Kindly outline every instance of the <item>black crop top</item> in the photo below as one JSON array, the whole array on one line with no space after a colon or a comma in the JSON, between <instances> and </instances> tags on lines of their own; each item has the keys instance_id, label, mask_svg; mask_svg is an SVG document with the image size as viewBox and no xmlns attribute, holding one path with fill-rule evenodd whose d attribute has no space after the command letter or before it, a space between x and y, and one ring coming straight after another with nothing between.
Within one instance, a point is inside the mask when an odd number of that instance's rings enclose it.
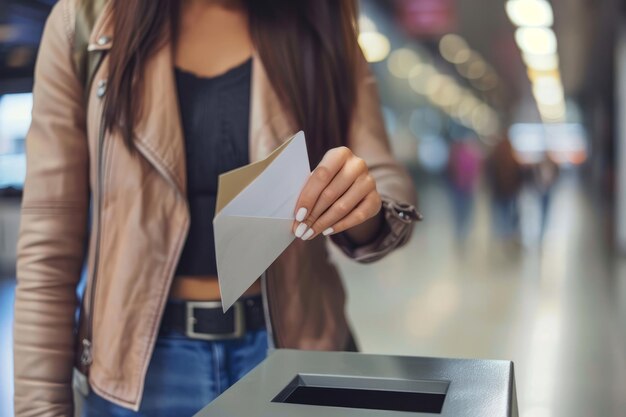
<instances>
[{"instance_id":1,"label":"black crop top","mask_svg":"<svg viewBox=\"0 0 626 417\"><path fill-rule=\"evenodd\" d=\"M185 141L185 147L187 178L187 195L190 213L190 229L176 271L176 275L217 275L213 226L212 221L215 213L218 179L219 174L246 165L249 160L249 150L248 137L252 59L216 77L201 77L177 68L175 71L182 125Z\"/></svg>"}]
</instances>

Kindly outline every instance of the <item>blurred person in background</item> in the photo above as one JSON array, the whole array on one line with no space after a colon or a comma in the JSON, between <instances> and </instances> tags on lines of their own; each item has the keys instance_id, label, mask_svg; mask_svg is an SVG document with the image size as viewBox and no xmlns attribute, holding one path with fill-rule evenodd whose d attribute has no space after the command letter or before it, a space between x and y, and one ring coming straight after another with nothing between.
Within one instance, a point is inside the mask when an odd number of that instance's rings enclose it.
<instances>
[{"instance_id":1,"label":"blurred person in background","mask_svg":"<svg viewBox=\"0 0 626 417\"><path fill-rule=\"evenodd\" d=\"M469 233L472 223L472 221L475 193L480 175L481 167L481 153L473 137L467 136L455 141L451 147L448 165L448 176L453 206L458 243L464 243Z\"/></svg>"},{"instance_id":2,"label":"blurred person in background","mask_svg":"<svg viewBox=\"0 0 626 417\"><path fill-rule=\"evenodd\" d=\"M540 209L538 241L541 244L544 238L550 205L554 188L559 176L559 167L553 160L548 153L545 153L541 161L535 164L530 167L530 178L531 186L537 194Z\"/></svg>"},{"instance_id":3,"label":"blurred person in background","mask_svg":"<svg viewBox=\"0 0 626 417\"><path fill-rule=\"evenodd\" d=\"M487 182L491 191L492 209L492 218L495 234L497 238L508 241L515 241L519 239L519 222L518 199L523 182L523 174L521 166L515 156L514 149L509 139L506 135L495 145L485 164Z\"/></svg>"},{"instance_id":4,"label":"blurred person in background","mask_svg":"<svg viewBox=\"0 0 626 417\"><path fill-rule=\"evenodd\" d=\"M366 263L380 258L407 242L417 215L412 181L391 155L381 115L375 83L356 41L356 2L347 1L109 0L95 17L95 24L86 32L84 14L101 2L89 0L60 0L46 23L35 75L33 122L27 138L28 169L24 192L18 255L14 334L15 416L71 416L73 412L72 376L84 398L82 416L191 416L265 358L268 346L325 350L355 350L344 312L345 295L339 276L326 251L326 235L352 259ZM218 174L263 158L297 130L305 130L313 171L294 210L296 240L226 315L221 310L212 229ZM92 80L81 77L74 60L83 50L75 50L84 35L89 52L105 54ZM78 324L74 324L77 286L83 265L87 265L87 285ZM243 319L237 321L233 310L241 312Z\"/></svg>"}]
</instances>

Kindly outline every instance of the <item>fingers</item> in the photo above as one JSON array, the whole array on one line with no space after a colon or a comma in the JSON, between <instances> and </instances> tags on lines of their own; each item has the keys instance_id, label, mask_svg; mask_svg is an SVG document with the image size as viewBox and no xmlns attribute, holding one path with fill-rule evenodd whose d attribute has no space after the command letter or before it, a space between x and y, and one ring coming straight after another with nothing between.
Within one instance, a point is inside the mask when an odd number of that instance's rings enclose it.
<instances>
[{"instance_id":1,"label":"fingers","mask_svg":"<svg viewBox=\"0 0 626 417\"><path fill-rule=\"evenodd\" d=\"M349 148L341 147L328 151L318 166L313 172L302 190L296 205L293 231L296 237L306 240L311 239L323 232L327 235L340 232L360 224L377 214L381 206L381 201L376 189L375 181L368 173L367 165L363 160L353 155Z\"/></svg>"},{"instance_id":2,"label":"fingers","mask_svg":"<svg viewBox=\"0 0 626 417\"><path fill-rule=\"evenodd\" d=\"M312 210L322 192L331 182L341 170L351 153L348 149L344 147L332 149L326 153L322 160L312 173L304 187L299 197L296 207L294 229L295 230L299 223L303 221Z\"/></svg>"},{"instance_id":3,"label":"fingers","mask_svg":"<svg viewBox=\"0 0 626 417\"><path fill-rule=\"evenodd\" d=\"M366 182L370 180L366 178L359 179L367 176L367 167L364 161L358 158L350 158L345 164L341 170L330 183L326 188L322 190L313 208L305 220L306 225L312 225L336 202L354 185L356 185L357 181ZM370 190L364 190L364 193L358 199L354 205L360 201Z\"/></svg>"},{"instance_id":4,"label":"fingers","mask_svg":"<svg viewBox=\"0 0 626 417\"><path fill-rule=\"evenodd\" d=\"M377 191L373 191L348 215L333 225L322 230L325 236L329 235L339 233L347 230L364 222L377 215L380 211L382 206L382 202Z\"/></svg>"},{"instance_id":5,"label":"fingers","mask_svg":"<svg viewBox=\"0 0 626 417\"><path fill-rule=\"evenodd\" d=\"M380 198L377 193L374 180L369 175L365 175L358 178L352 187L342 196L329 207L312 225L301 238L304 240L312 239L322 232L326 235L342 231L362 223L377 214L380 209Z\"/></svg>"}]
</instances>

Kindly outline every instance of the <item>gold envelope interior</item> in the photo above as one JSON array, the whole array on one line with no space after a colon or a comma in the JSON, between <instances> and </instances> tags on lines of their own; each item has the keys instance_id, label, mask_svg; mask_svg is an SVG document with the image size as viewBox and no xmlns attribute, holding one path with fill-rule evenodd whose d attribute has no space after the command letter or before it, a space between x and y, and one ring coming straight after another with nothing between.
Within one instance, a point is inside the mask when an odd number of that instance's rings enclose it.
<instances>
[{"instance_id":1,"label":"gold envelope interior","mask_svg":"<svg viewBox=\"0 0 626 417\"><path fill-rule=\"evenodd\" d=\"M292 136L263 160L255 162L234 170L221 174L218 180L218 193L216 207L216 215L233 199L246 187L267 168L293 139Z\"/></svg>"}]
</instances>

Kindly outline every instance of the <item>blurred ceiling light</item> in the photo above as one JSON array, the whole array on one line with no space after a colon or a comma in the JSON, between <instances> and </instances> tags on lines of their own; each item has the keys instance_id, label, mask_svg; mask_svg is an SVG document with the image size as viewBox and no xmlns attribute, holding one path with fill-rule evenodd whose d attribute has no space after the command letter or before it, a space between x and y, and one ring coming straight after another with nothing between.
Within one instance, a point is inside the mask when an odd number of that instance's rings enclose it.
<instances>
[{"instance_id":1,"label":"blurred ceiling light","mask_svg":"<svg viewBox=\"0 0 626 417\"><path fill-rule=\"evenodd\" d=\"M407 48L399 48L391 53L387 64L390 72L395 76L399 78L408 78L413 68L421 62L416 52Z\"/></svg>"},{"instance_id":2,"label":"blurred ceiling light","mask_svg":"<svg viewBox=\"0 0 626 417\"><path fill-rule=\"evenodd\" d=\"M560 79L558 76L547 75L543 76L540 76L534 79L533 88L542 90L557 94L563 94L563 87Z\"/></svg>"},{"instance_id":3,"label":"blurred ceiling light","mask_svg":"<svg viewBox=\"0 0 626 417\"><path fill-rule=\"evenodd\" d=\"M358 24L360 32L377 32L378 30L376 25L375 22L366 15L365 14L361 14L358 19Z\"/></svg>"},{"instance_id":4,"label":"blurred ceiling light","mask_svg":"<svg viewBox=\"0 0 626 417\"><path fill-rule=\"evenodd\" d=\"M493 72L488 72L486 75L478 79L471 81L471 84L476 88L480 90L485 91L491 90L497 87L499 83L499 79L497 75Z\"/></svg>"},{"instance_id":5,"label":"blurred ceiling light","mask_svg":"<svg viewBox=\"0 0 626 417\"><path fill-rule=\"evenodd\" d=\"M485 103L473 110L471 127L481 136L491 136L496 134L500 128L500 124L494 111L489 108Z\"/></svg>"},{"instance_id":6,"label":"blurred ceiling light","mask_svg":"<svg viewBox=\"0 0 626 417\"><path fill-rule=\"evenodd\" d=\"M546 71L536 70L532 68L528 68L527 73L529 80L534 83L538 79L545 79L550 78L558 80L560 84L560 70L548 70Z\"/></svg>"},{"instance_id":7,"label":"blurred ceiling light","mask_svg":"<svg viewBox=\"0 0 626 417\"><path fill-rule=\"evenodd\" d=\"M457 34L447 34L440 40L439 47L441 55L448 61L455 64L461 64L468 61L471 56L471 52L465 40Z\"/></svg>"},{"instance_id":8,"label":"blurred ceiling light","mask_svg":"<svg viewBox=\"0 0 626 417\"><path fill-rule=\"evenodd\" d=\"M458 72L464 77L470 79L477 79L481 77L485 74L487 70L487 66L479 53L475 52L471 52L471 56L466 62L462 63L456 65Z\"/></svg>"},{"instance_id":9,"label":"blurred ceiling light","mask_svg":"<svg viewBox=\"0 0 626 417\"><path fill-rule=\"evenodd\" d=\"M409 83L412 89L417 93L424 95L426 95L428 90L428 86L432 77L433 77L438 73L432 65L425 63L421 63L414 66L411 70L409 74Z\"/></svg>"},{"instance_id":10,"label":"blurred ceiling light","mask_svg":"<svg viewBox=\"0 0 626 417\"><path fill-rule=\"evenodd\" d=\"M386 36L378 32L363 32L359 34L358 42L368 62L378 62L384 60L389 55L390 47L390 43Z\"/></svg>"},{"instance_id":11,"label":"blurred ceiling light","mask_svg":"<svg viewBox=\"0 0 626 417\"><path fill-rule=\"evenodd\" d=\"M564 121L566 114L566 109L565 104L561 102L555 105L544 104L542 103L538 103L538 108L541 116L544 121L549 122L560 122Z\"/></svg>"},{"instance_id":12,"label":"blurred ceiling light","mask_svg":"<svg viewBox=\"0 0 626 417\"><path fill-rule=\"evenodd\" d=\"M496 117L490 117L481 129L482 130L478 133L484 136L492 136L497 134L500 128L500 125Z\"/></svg>"},{"instance_id":13,"label":"blurred ceiling light","mask_svg":"<svg viewBox=\"0 0 626 417\"><path fill-rule=\"evenodd\" d=\"M554 108L549 110L547 109L542 109L540 113L542 118L545 122L549 122L553 123L560 122L564 122L566 113L565 109L559 108Z\"/></svg>"},{"instance_id":14,"label":"blurred ceiling light","mask_svg":"<svg viewBox=\"0 0 626 417\"><path fill-rule=\"evenodd\" d=\"M566 119L564 115L562 115L551 117L543 115L542 116L542 121L547 124L559 123L563 123L567 120Z\"/></svg>"},{"instance_id":15,"label":"blurred ceiling light","mask_svg":"<svg viewBox=\"0 0 626 417\"><path fill-rule=\"evenodd\" d=\"M461 63L466 62L470 59L471 55L471 51L469 49L465 49L459 51L455 54L454 59L449 62L456 63Z\"/></svg>"},{"instance_id":16,"label":"blurred ceiling light","mask_svg":"<svg viewBox=\"0 0 626 417\"><path fill-rule=\"evenodd\" d=\"M522 55L523 60L528 67L535 70L541 71L545 71L556 70L559 66L559 62L557 54L550 54L540 55L524 53Z\"/></svg>"},{"instance_id":17,"label":"blurred ceiling light","mask_svg":"<svg viewBox=\"0 0 626 417\"><path fill-rule=\"evenodd\" d=\"M431 97L432 101L437 105L441 107L448 108L451 110L454 105L460 101L461 97L461 90L457 84L453 81L448 81L443 85L438 94Z\"/></svg>"},{"instance_id":18,"label":"blurred ceiling light","mask_svg":"<svg viewBox=\"0 0 626 417\"><path fill-rule=\"evenodd\" d=\"M482 77L486 74L487 70L487 66L485 62L481 60L475 60L468 66L467 71L467 77L471 80L476 80Z\"/></svg>"},{"instance_id":19,"label":"blurred ceiling light","mask_svg":"<svg viewBox=\"0 0 626 417\"><path fill-rule=\"evenodd\" d=\"M557 50L557 40L555 34L551 29L536 27L524 27L516 29L515 38L518 47L525 53L539 55L555 54Z\"/></svg>"},{"instance_id":20,"label":"blurred ceiling light","mask_svg":"<svg viewBox=\"0 0 626 417\"><path fill-rule=\"evenodd\" d=\"M421 62L415 65L410 69L408 77L410 79L427 76L430 75L426 73L435 71L433 67L430 64Z\"/></svg>"},{"instance_id":21,"label":"blurred ceiling light","mask_svg":"<svg viewBox=\"0 0 626 417\"><path fill-rule=\"evenodd\" d=\"M440 93L439 92L443 87L446 82L446 76L440 74L436 74L431 77L429 82L427 83L426 90L426 94L430 99L436 95Z\"/></svg>"},{"instance_id":22,"label":"blurred ceiling light","mask_svg":"<svg viewBox=\"0 0 626 417\"><path fill-rule=\"evenodd\" d=\"M509 18L516 26L525 27L548 27L552 26L554 18L552 7L546 0L509 0L506 4L506 11Z\"/></svg>"},{"instance_id":23,"label":"blurred ceiling light","mask_svg":"<svg viewBox=\"0 0 626 417\"><path fill-rule=\"evenodd\" d=\"M556 94L551 94L546 92L535 90L534 92L534 96L536 100L539 105L555 106L563 103L564 99L562 95Z\"/></svg>"},{"instance_id":24,"label":"blurred ceiling light","mask_svg":"<svg viewBox=\"0 0 626 417\"><path fill-rule=\"evenodd\" d=\"M563 122L567 112L565 103L563 86L558 71L538 72L534 72L540 75L532 75L529 70L532 81L533 94L537 103L540 114L545 122Z\"/></svg>"},{"instance_id":25,"label":"blurred ceiling light","mask_svg":"<svg viewBox=\"0 0 626 417\"><path fill-rule=\"evenodd\" d=\"M542 114L551 115L559 115L564 112L566 108L564 102L560 102L555 105L539 103L539 106L538 104L539 109Z\"/></svg>"},{"instance_id":26,"label":"blurred ceiling light","mask_svg":"<svg viewBox=\"0 0 626 417\"><path fill-rule=\"evenodd\" d=\"M473 109L472 115L472 124L477 130L481 130L485 128L488 124L489 120L492 116L491 111L487 105L482 104Z\"/></svg>"},{"instance_id":27,"label":"blurred ceiling light","mask_svg":"<svg viewBox=\"0 0 626 417\"><path fill-rule=\"evenodd\" d=\"M479 105L474 97L470 95L465 95L460 101L456 107L454 112L455 116L463 121L469 120L465 118L471 115L474 109Z\"/></svg>"},{"instance_id":28,"label":"blurred ceiling light","mask_svg":"<svg viewBox=\"0 0 626 417\"><path fill-rule=\"evenodd\" d=\"M462 124L470 129L473 128L472 123L472 114L471 112L461 116L459 119Z\"/></svg>"},{"instance_id":29,"label":"blurred ceiling light","mask_svg":"<svg viewBox=\"0 0 626 417\"><path fill-rule=\"evenodd\" d=\"M547 89L541 89L536 87L538 86L533 86L533 94L537 102L541 105L555 106L564 103L564 98L562 90L559 91L557 90L552 91Z\"/></svg>"}]
</instances>

